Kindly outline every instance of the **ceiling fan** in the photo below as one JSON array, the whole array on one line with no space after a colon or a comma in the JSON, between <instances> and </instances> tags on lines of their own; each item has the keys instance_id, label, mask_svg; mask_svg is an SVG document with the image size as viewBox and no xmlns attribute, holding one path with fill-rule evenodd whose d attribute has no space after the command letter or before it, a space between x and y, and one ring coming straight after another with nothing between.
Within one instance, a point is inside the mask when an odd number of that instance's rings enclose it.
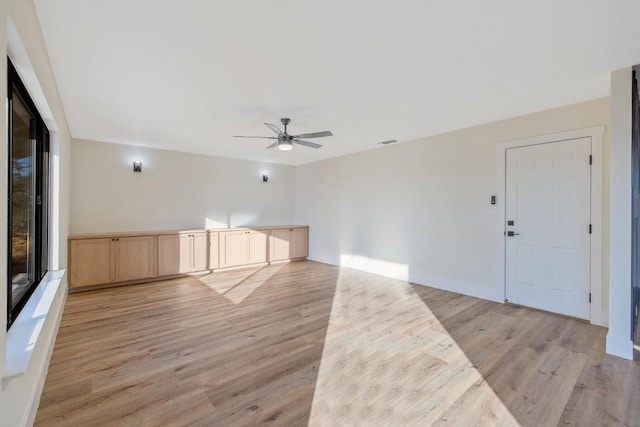
<instances>
[{"instance_id":1,"label":"ceiling fan","mask_svg":"<svg viewBox=\"0 0 640 427\"><path fill-rule=\"evenodd\" d=\"M266 147L267 149L277 147L281 150L287 151L292 149L294 143L308 147L317 149L323 146L319 144L302 140L302 138L311 138L326 137L334 135L330 131L326 131L309 133L296 135L289 135L287 132L287 127L290 122L290 118L281 118L281 122L284 126L284 132L280 130L277 126L267 123L264 124L271 129L271 130L278 135L276 137L270 136L233 136L237 138L253 138L276 139L277 141Z\"/></svg>"}]
</instances>

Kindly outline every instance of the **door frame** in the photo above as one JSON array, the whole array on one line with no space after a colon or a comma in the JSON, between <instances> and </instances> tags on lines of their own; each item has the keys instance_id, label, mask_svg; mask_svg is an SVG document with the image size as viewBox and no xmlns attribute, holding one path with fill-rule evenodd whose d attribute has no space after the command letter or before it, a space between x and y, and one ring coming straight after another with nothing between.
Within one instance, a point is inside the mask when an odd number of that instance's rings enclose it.
<instances>
[{"instance_id":1,"label":"door frame","mask_svg":"<svg viewBox=\"0 0 640 427\"><path fill-rule=\"evenodd\" d=\"M591 150L593 161L591 166L590 201L590 216L593 227L591 236L590 255L590 286L591 292L590 323L602 326L608 326L608 307L603 307L602 271L603 239L602 205L603 193L603 150L605 125L597 126L520 139L501 142L497 143L496 149L497 159L497 203L503 205L497 209L497 217L501 234L506 228L506 149L577 139L586 137L591 139ZM506 298L506 238L503 238L500 247L500 255L499 260L502 273L503 287L503 302Z\"/></svg>"}]
</instances>

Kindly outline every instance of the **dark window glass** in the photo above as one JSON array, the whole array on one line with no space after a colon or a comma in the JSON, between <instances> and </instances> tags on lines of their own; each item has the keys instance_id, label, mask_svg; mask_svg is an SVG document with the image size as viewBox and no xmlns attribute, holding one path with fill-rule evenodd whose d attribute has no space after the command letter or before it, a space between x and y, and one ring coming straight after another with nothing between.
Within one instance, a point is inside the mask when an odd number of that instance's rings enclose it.
<instances>
[{"instance_id":1,"label":"dark window glass","mask_svg":"<svg viewBox=\"0 0 640 427\"><path fill-rule=\"evenodd\" d=\"M19 95L14 90L12 99L11 150L11 180L10 184L11 192L10 218L11 228L11 262L12 308L14 308L36 279L35 274L35 225L36 216L35 212L36 200L36 143L35 134L36 120L21 100Z\"/></svg>"},{"instance_id":2,"label":"dark window glass","mask_svg":"<svg viewBox=\"0 0 640 427\"><path fill-rule=\"evenodd\" d=\"M49 138L49 133L35 106L10 61L8 61L8 91L9 115L8 126L9 160L8 240L9 252L7 271L10 285L8 289L8 327L12 324L22 308L48 270L48 233Z\"/></svg>"}]
</instances>

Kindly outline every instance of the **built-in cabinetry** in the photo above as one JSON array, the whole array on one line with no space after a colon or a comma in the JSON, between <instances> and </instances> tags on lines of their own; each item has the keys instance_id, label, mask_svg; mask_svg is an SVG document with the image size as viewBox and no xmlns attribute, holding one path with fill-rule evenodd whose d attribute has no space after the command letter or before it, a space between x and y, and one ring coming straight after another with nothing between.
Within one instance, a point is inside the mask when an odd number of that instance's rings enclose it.
<instances>
[{"instance_id":1,"label":"built-in cabinetry","mask_svg":"<svg viewBox=\"0 0 640 427\"><path fill-rule=\"evenodd\" d=\"M79 234L69 236L69 286L73 289L114 284L133 283L210 270L306 258L308 254L308 226L279 226L215 230L206 230L106 233L102 234Z\"/></svg>"},{"instance_id":2,"label":"built-in cabinetry","mask_svg":"<svg viewBox=\"0 0 640 427\"><path fill-rule=\"evenodd\" d=\"M165 276L202 271L209 269L209 261L208 253L209 247L207 231L197 231L191 232L187 231L175 233L158 235L158 276Z\"/></svg>"},{"instance_id":3,"label":"built-in cabinetry","mask_svg":"<svg viewBox=\"0 0 640 427\"><path fill-rule=\"evenodd\" d=\"M87 286L115 282L123 282L148 278L155 276L155 236L116 236L69 240L70 263L69 286Z\"/></svg>"},{"instance_id":4,"label":"built-in cabinetry","mask_svg":"<svg viewBox=\"0 0 640 427\"><path fill-rule=\"evenodd\" d=\"M219 268L219 232L208 232L209 238L209 269L213 270Z\"/></svg>"},{"instance_id":5,"label":"built-in cabinetry","mask_svg":"<svg viewBox=\"0 0 640 427\"><path fill-rule=\"evenodd\" d=\"M283 228L271 230L269 246L269 261L277 261L304 258L308 257L308 227L296 227L294 228Z\"/></svg>"},{"instance_id":6,"label":"built-in cabinetry","mask_svg":"<svg viewBox=\"0 0 640 427\"><path fill-rule=\"evenodd\" d=\"M263 263L267 261L267 244L268 230L235 230L219 232L219 263L220 268L241 266L250 264Z\"/></svg>"}]
</instances>

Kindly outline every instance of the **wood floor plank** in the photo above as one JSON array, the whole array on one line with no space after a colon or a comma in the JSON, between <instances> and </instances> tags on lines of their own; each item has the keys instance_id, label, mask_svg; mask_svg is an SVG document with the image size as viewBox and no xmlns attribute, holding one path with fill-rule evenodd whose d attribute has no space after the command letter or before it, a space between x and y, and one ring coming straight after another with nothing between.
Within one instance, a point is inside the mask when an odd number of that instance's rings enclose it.
<instances>
[{"instance_id":1,"label":"wood floor plank","mask_svg":"<svg viewBox=\"0 0 640 427\"><path fill-rule=\"evenodd\" d=\"M36 419L36 426L231 426L442 425L452 426L640 425L640 364L604 354L606 330L586 323L522 307L502 304L315 262L307 261L188 277L159 282L70 294L67 300Z\"/></svg>"}]
</instances>

